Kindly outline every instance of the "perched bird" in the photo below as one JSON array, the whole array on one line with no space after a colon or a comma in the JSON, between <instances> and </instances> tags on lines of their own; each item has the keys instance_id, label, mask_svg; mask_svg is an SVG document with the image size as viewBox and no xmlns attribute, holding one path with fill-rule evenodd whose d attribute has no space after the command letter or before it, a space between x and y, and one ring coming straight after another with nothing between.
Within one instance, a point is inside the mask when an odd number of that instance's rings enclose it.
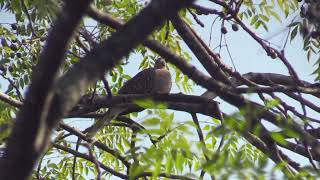
<instances>
[{"instance_id":1,"label":"perched bird","mask_svg":"<svg viewBox=\"0 0 320 180\"><path fill-rule=\"evenodd\" d=\"M146 69L142 71L135 75L132 79L128 80L118 92L118 94L167 94L171 91L172 84L170 72L165 68L166 64L165 60L159 57L155 62L154 67ZM91 138L106 124L117 117L120 114L127 110L127 109L123 107L116 106L108 109L107 113L103 118L99 120L93 125L87 129L87 137Z\"/></svg>"}]
</instances>

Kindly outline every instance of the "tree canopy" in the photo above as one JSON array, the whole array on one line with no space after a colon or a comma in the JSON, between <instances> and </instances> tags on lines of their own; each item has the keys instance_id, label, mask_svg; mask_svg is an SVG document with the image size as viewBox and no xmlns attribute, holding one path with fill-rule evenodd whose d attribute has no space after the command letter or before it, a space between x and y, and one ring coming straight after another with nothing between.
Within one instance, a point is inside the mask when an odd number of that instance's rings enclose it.
<instances>
[{"instance_id":1,"label":"tree canopy","mask_svg":"<svg viewBox=\"0 0 320 180\"><path fill-rule=\"evenodd\" d=\"M320 106L320 56L320 2L315 0L262 0L258 2L250 0L207 0L203 1L183 0L67 0L63 1L21 0L0 0L1 15L0 22L0 80L1 84L0 101L0 179L109 179L116 178L125 179L258 179L282 178L315 179L319 176L320 148ZM160 57L165 59L173 80L173 92L169 94L138 94L116 95L123 84L139 71L153 66L155 60ZM234 62L233 53L227 40L228 36L240 36L247 41L236 42L240 52L248 53L247 44L250 40L263 51L262 56L280 64L286 70L282 73L266 72L259 66L255 72L242 72ZM123 106L129 110L110 122L92 139L86 136L86 129L105 115L107 109L116 106ZM295 43L301 44L302 49L295 54L305 54L301 61L314 63L313 71L308 72L313 80L301 78L302 71L298 71L293 64L293 57L286 55ZM261 32L268 32L275 27L286 28L278 33L284 37L278 45L268 38L261 36ZM238 59L242 65L251 66L245 59ZM211 34L203 34L201 29L206 29Z\"/></svg>"}]
</instances>

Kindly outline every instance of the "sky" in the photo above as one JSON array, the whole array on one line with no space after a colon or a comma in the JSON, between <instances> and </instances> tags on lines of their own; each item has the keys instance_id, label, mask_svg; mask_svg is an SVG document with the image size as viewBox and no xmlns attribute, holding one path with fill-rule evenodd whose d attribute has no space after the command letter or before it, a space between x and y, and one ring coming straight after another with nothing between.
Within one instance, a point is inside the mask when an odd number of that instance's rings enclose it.
<instances>
[{"instance_id":1,"label":"sky","mask_svg":"<svg viewBox=\"0 0 320 180\"><path fill-rule=\"evenodd\" d=\"M231 26L227 25L228 32L225 37L236 69L241 74L252 72L267 72L288 75L288 71L281 61L278 59L272 59L266 55L266 53L263 48L241 29L237 32L232 31ZM306 54L302 48L302 39L299 37L288 44L285 53L287 58L291 64L298 73L300 79L305 80L310 82L314 82L315 76L310 74L316 69L313 65L315 62L315 57L309 63L306 58ZM270 31L258 30L257 33L260 37L266 38L271 42L281 47L284 43L287 32L286 26L290 23L294 15L282 23L272 20L268 25ZM200 19L205 25L204 29L196 23L192 26L204 41L209 44L209 41L211 25L215 16L211 15L207 16L200 16ZM130 57L129 64L125 67L126 72L132 76L138 72L138 66L143 57L136 55L131 55ZM220 36L220 23L218 20L213 26L211 47L212 49L218 45ZM0 12L0 23L10 23L14 22L14 17L6 12ZM231 67L234 67L225 47L222 47L221 55L223 62ZM217 101L221 102L221 106L220 108L229 113L235 112L235 108L217 98ZM204 69L195 57L192 55L192 64L204 72ZM190 115L178 112L175 116L179 119L191 119ZM205 91L200 87L195 87L192 94L200 95ZM296 160L303 164L308 160L296 154ZM197 3L208 6L213 6L207 1L201 0ZM199 115L199 121L206 121L211 118L205 116ZM301 113L299 103L289 100L289 103L296 106ZM4 92L5 82L0 78L1 85L1 92ZM319 116L314 112L308 109L308 114L312 117ZM83 121L75 121L78 126L82 127L86 126ZM180 92L178 88L174 85L172 93L176 93ZM188 47L183 43L183 49L191 53ZM319 99L314 99L313 104L320 105ZM274 127L266 122L268 128L273 129ZM255 96L251 96L252 99L259 101ZM74 121L68 121L69 123Z\"/></svg>"}]
</instances>

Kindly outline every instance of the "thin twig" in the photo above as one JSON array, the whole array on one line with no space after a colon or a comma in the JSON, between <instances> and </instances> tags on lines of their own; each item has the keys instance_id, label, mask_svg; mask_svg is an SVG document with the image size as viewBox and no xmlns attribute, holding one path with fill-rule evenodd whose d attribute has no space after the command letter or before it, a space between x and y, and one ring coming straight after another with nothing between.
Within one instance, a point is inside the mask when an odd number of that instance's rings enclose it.
<instances>
[{"instance_id":1,"label":"thin twig","mask_svg":"<svg viewBox=\"0 0 320 180\"><path fill-rule=\"evenodd\" d=\"M80 153L69 148L56 143L52 143L53 147L54 147L58 149L62 150L71 154L78 157L85 159L94 163L95 160L92 157L82 153ZM98 161L97 162L101 168L113 175L119 177L123 179L128 179L128 176L122 173L116 171L112 168L109 167Z\"/></svg>"},{"instance_id":2,"label":"thin twig","mask_svg":"<svg viewBox=\"0 0 320 180\"><path fill-rule=\"evenodd\" d=\"M90 145L87 143L84 144L84 145L88 150L90 158L92 159L94 164L95 164L97 172L97 180L101 180L101 174L99 161L97 159L95 154L93 153L91 145Z\"/></svg>"},{"instance_id":3,"label":"thin twig","mask_svg":"<svg viewBox=\"0 0 320 180\"><path fill-rule=\"evenodd\" d=\"M106 78L106 77L103 76L102 79L102 81L106 90L107 94L109 98L112 98L112 93L108 82Z\"/></svg>"},{"instance_id":4,"label":"thin twig","mask_svg":"<svg viewBox=\"0 0 320 180\"><path fill-rule=\"evenodd\" d=\"M1 76L8 81L10 85L14 88L17 94L20 101L23 101L23 98L21 93L18 87L16 86L14 81L7 77L2 73L0 73Z\"/></svg>"},{"instance_id":5,"label":"thin twig","mask_svg":"<svg viewBox=\"0 0 320 180\"><path fill-rule=\"evenodd\" d=\"M23 11L26 15L29 21L29 24L28 24L30 27L32 32L32 36L38 37L38 36L33 26L32 20L27 8L25 3L24 0L20 0L20 1Z\"/></svg>"}]
</instances>

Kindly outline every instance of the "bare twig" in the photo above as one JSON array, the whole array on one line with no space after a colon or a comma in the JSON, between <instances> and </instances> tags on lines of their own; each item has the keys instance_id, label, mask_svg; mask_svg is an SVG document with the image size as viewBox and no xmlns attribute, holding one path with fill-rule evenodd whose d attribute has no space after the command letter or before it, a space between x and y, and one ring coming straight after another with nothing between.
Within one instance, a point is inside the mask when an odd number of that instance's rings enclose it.
<instances>
[{"instance_id":1,"label":"bare twig","mask_svg":"<svg viewBox=\"0 0 320 180\"><path fill-rule=\"evenodd\" d=\"M90 158L92 159L94 164L95 164L97 172L97 178L95 179L100 180L101 180L101 177L100 164L91 148L92 148L89 144L85 143L84 146L88 148L86 149L88 149Z\"/></svg>"},{"instance_id":2,"label":"bare twig","mask_svg":"<svg viewBox=\"0 0 320 180\"><path fill-rule=\"evenodd\" d=\"M2 73L0 73L2 77L8 81L10 85L14 88L17 94L20 101L24 100L23 99L23 97L19 89L16 85L15 82L8 77L4 76L6 75Z\"/></svg>"},{"instance_id":3,"label":"bare twig","mask_svg":"<svg viewBox=\"0 0 320 180\"><path fill-rule=\"evenodd\" d=\"M58 144L56 143L52 143L53 147L57 148L58 149L62 150L71 154L78 157L85 159L94 163L95 160L92 157L82 153L80 153L69 148ZM123 179L128 179L128 176L119 172L118 172L98 161L99 167L100 167L109 173L115 176L119 177Z\"/></svg>"},{"instance_id":4,"label":"bare twig","mask_svg":"<svg viewBox=\"0 0 320 180\"><path fill-rule=\"evenodd\" d=\"M112 93L108 82L106 78L103 76L102 79L102 81L106 90L107 94L109 98L112 98Z\"/></svg>"},{"instance_id":5,"label":"bare twig","mask_svg":"<svg viewBox=\"0 0 320 180\"><path fill-rule=\"evenodd\" d=\"M197 15L188 8L187 9L188 11L192 16L197 23L198 24L202 27L206 26L199 20L201 19L198 19Z\"/></svg>"},{"instance_id":6,"label":"bare twig","mask_svg":"<svg viewBox=\"0 0 320 180\"><path fill-rule=\"evenodd\" d=\"M20 3L22 7L23 11L26 15L29 21L29 24L28 24L30 27L32 32L32 36L38 37L38 36L33 26L32 20L27 8L26 4L25 4L24 0L20 0Z\"/></svg>"},{"instance_id":7,"label":"bare twig","mask_svg":"<svg viewBox=\"0 0 320 180\"><path fill-rule=\"evenodd\" d=\"M128 168L130 165L130 163L124 158L126 157L121 156L117 149L115 150L108 147L102 143L98 141L94 141L93 145L94 145L103 150L109 153L114 156L118 159ZM60 127L69 132L75 135L80 138L80 139L90 143L91 141L91 139L87 138L86 135L79 131L74 128L71 127L64 123L60 123Z\"/></svg>"},{"instance_id":8,"label":"bare twig","mask_svg":"<svg viewBox=\"0 0 320 180\"><path fill-rule=\"evenodd\" d=\"M196 114L195 113L191 113L192 118L194 123L195 124L199 139L200 142L202 146L202 151L204 156L206 160L206 161L210 161L210 159L208 155L206 154L207 150L207 149L204 138L199 122ZM201 179L204 177L205 173L205 171L201 170L200 180ZM211 176L211 179L213 180L215 179L214 176Z\"/></svg>"}]
</instances>

